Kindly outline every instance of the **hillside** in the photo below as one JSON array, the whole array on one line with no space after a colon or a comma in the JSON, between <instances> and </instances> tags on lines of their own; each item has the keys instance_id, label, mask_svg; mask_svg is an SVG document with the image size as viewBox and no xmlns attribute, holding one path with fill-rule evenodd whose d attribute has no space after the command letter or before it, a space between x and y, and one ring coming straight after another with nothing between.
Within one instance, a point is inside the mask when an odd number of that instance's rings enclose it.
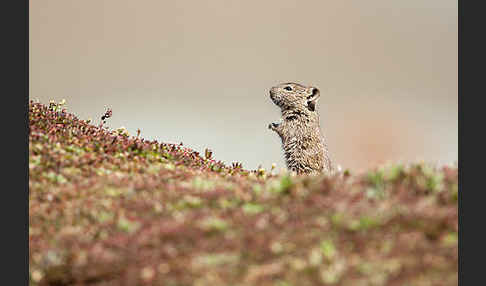
<instances>
[{"instance_id":1,"label":"hillside","mask_svg":"<svg viewBox=\"0 0 486 286\"><path fill-rule=\"evenodd\" d=\"M305 285L458 285L458 247L458 168L447 166L436 168L422 163L380 167L361 174L354 174L347 171L331 176L310 177L275 174L270 170L246 170L240 164L224 165L208 149L202 154L181 145L166 144L128 135L124 129L114 130L82 120L67 112L61 103L52 103L48 106L30 101L29 107L29 267L31 285L252 285L298 286ZM112 115L108 111L105 120Z\"/></svg>"}]
</instances>

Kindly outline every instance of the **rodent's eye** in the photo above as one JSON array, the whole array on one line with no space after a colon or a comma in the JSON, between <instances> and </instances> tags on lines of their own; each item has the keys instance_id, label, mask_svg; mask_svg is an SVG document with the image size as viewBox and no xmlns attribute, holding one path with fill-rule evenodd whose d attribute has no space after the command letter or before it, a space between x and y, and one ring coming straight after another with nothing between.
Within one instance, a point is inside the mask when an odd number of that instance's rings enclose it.
<instances>
[{"instance_id":1,"label":"rodent's eye","mask_svg":"<svg viewBox=\"0 0 486 286\"><path fill-rule=\"evenodd\" d=\"M292 91L292 87L291 86L287 86L283 88L288 91Z\"/></svg>"}]
</instances>

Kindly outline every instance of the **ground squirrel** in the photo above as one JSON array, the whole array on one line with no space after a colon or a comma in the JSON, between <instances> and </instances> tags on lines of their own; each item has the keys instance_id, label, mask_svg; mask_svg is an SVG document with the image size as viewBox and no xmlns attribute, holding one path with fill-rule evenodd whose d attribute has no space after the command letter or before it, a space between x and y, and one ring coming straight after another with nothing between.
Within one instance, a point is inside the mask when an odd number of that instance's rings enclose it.
<instances>
[{"instance_id":1,"label":"ground squirrel","mask_svg":"<svg viewBox=\"0 0 486 286\"><path fill-rule=\"evenodd\" d=\"M270 88L270 99L281 109L282 119L277 123L273 123L269 124L268 128L276 132L281 138L287 166L289 170L294 171L298 174L317 174L323 172L329 173L333 170L331 163L326 142L320 133L319 115L316 109L316 104L320 96L320 91L316 88L311 86L307 87L296 83L284 83Z\"/></svg>"}]
</instances>

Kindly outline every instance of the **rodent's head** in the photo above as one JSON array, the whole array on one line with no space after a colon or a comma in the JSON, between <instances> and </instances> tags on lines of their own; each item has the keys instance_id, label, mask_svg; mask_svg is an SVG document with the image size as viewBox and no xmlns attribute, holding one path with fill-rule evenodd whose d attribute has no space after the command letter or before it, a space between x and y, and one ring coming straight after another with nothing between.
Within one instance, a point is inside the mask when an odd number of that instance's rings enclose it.
<instances>
[{"instance_id":1,"label":"rodent's head","mask_svg":"<svg viewBox=\"0 0 486 286\"><path fill-rule=\"evenodd\" d=\"M300 109L305 108L311 112L315 111L316 102L319 99L320 93L319 89L311 86L307 87L300 84L294 83L283 83L270 88L270 97L273 102L283 110Z\"/></svg>"}]
</instances>

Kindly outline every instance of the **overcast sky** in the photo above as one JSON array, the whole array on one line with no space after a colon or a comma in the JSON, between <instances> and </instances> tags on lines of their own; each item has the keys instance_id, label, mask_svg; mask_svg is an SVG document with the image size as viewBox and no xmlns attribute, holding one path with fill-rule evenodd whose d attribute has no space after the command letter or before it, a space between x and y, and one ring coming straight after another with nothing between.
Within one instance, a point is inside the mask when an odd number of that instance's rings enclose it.
<instances>
[{"instance_id":1,"label":"overcast sky","mask_svg":"<svg viewBox=\"0 0 486 286\"><path fill-rule=\"evenodd\" d=\"M375 0L307 1L297 0L249 1L221 0L202 1L108 0L44 0L30 2L30 97L43 101L67 99L68 110L85 119L92 118L97 122L108 106L114 110L107 124L114 129L124 125L132 135L140 127L142 137L172 143L180 143L201 152L208 147L213 149L215 158L228 163L239 161L247 168L256 168L259 164L268 169L273 162L284 168L280 139L266 126L279 118L278 108L269 100L268 89L277 83L293 81L318 87L322 94L317 108L321 116L321 128L326 137L334 161L346 168L361 170L385 162L424 160L441 164L456 161L458 154L458 30L457 1L447 0Z\"/></svg>"}]
</instances>

